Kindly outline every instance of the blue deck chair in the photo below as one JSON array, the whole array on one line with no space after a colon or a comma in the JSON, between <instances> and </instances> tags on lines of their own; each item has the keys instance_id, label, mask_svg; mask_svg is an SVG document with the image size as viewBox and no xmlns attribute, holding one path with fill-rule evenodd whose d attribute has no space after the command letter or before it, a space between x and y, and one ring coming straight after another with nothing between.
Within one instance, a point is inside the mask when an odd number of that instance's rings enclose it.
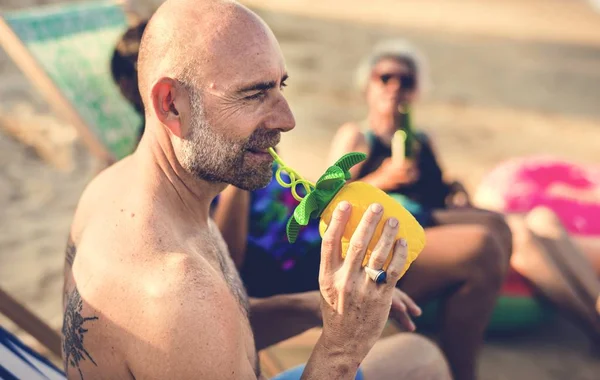
<instances>
[{"instance_id":1,"label":"blue deck chair","mask_svg":"<svg viewBox=\"0 0 600 380\"><path fill-rule=\"evenodd\" d=\"M0 326L0 379L9 380L25 379L30 380L62 380L66 379L65 374L51 362L26 345L18 338Z\"/></svg>"}]
</instances>

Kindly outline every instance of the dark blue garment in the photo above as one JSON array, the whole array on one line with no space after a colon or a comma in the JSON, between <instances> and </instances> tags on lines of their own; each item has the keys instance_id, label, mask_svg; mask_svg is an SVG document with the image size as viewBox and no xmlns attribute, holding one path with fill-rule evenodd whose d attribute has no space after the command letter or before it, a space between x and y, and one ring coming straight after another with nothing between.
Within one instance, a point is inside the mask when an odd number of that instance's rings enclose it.
<instances>
[{"instance_id":1,"label":"dark blue garment","mask_svg":"<svg viewBox=\"0 0 600 380\"><path fill-rule=\"evenodd\" d=\"M424 227L429 227L433 225L432 213L434 209L442 209L446 207L445 200L450 192L449 186L444 182L441 169L437 162L429 140L424 133L416 132L412 158L415 160L420 176L413 184L400 186L387 193L398 200L419 222ZM391 147L385 144L369 130L365 135L371 152L359 171L358 179L362 178L375 171L380 167L385 159L390 158L392 154Z\"/></svg>"}]
</instances>

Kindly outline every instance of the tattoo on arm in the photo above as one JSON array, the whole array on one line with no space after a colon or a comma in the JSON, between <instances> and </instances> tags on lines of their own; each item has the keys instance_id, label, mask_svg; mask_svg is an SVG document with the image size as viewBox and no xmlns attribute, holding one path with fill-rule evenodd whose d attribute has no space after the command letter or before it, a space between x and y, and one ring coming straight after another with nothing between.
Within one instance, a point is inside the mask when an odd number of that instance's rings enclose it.
<instances>
[{"instance_id":1,"label":"tattoo on arm","mask_svg":"<svg viewBox=\"0 0 600 380\"><path fill-rule=\"evenodd\" d=\"M65 374L70 366L78 370L81 380L83 380L83 375L80 368L80 362L88 359L96 366L98 365L84 346L84 334L88 332L86 325L88 322L98 320L97 316L89 317L82 317L83 302L76 286L68 297L66 309L64 315L62 331L63 337L63 355Z\"/></svg>"},{"instance_id":2,"label":"tattoo on arm","mask_svg":"<svg viewBox=\"0 0 600 380\"><path fill-rule=\"evenodd\" d=\"M65 259L67 264L71 267L72 267L76 254L76 248L72 238L72 236L69 236L66 249L66 255Z\"/></svg>"}]
</instances>

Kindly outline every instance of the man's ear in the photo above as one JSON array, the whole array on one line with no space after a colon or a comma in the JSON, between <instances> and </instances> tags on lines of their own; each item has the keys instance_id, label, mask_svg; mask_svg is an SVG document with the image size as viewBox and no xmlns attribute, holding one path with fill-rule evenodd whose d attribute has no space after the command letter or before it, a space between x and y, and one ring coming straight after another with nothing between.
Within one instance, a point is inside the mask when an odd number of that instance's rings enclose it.
<instances>
[{"instance_id":1,"label":"man's ear","mask_svg":"<svg viewBox=\"0 0 600 380\"><path fill-rule=\"evenodd\" d=\"M170 78L162 78L157 82L155 83L151 91L151 97L154 111L159 121L164 125L175 135L180 138L183 138L182 130L182 126L180 114L180 110L177 109L176 103L177 97L181 95L181 93L178 89L176 81Z\"/></svg>"}]
</instances>

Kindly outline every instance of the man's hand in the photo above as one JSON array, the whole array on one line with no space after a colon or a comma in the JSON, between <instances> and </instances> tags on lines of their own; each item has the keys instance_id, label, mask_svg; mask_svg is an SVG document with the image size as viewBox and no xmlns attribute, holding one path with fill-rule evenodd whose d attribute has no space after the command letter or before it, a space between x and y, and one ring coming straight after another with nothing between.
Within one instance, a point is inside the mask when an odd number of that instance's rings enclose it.
<instances>
[{"instance_id":1,"label":"man's hand","mask_svg":"<svg viewBox=\"0 0 600 380\"><path fill-rule=\"evenodd\" d=\"M416 327L412 320L411 316L417 317L421 315L422 311L419 307L407 294L396 288L394 291L390 315L393 318L405 329L410 332L415 331Z\"/></svg>"},{"instance_id":2,"label":"man's hand","mask_svg":"<svg viewBox=\"0 0 600 380\"><path fill-rule=\"evenodd\" d=\"M411 317L419 317L422 313L422 311L412 298L398 288L395 288L393 294L392 303L390 313L390 317L394 319L407 331L415 331L416 327ZM320 326L322 323L322 316L320 308L320 304L321 296L319 291L311 291L309 292L298 294L302 297L301 301L307 316L310 320L317 320Z\"/></svg>"},{"instance_id":3,"label":"man's hand","mask_svg":"<svg viewBox=\"0 0 600 380\"><path fill-rule=\"evenodd\" d=\"M323 318L323 330L322 341L332 350L361 362L380 336L390 313L397 280L392 280L382 284L377 284L369 278L361 264L364 258L365 252L383 215L382 207L377 204L371 205L364 214L351 239L345 259L341 258L341 239L352 211L349 202L340 202L333 214L330 225L324 235L322 245L322 255L319 279L322 298L321 307ZM407 258L407 248L405 239L395 241L399 222L391 217L386 222L379 240L369 259L369 267L376 269L382 268L390 251L394 250L392 259L387 270L387 279L398 279ZM402 298L401 303L406 299Z\"/></svg>"}]
</instances>

